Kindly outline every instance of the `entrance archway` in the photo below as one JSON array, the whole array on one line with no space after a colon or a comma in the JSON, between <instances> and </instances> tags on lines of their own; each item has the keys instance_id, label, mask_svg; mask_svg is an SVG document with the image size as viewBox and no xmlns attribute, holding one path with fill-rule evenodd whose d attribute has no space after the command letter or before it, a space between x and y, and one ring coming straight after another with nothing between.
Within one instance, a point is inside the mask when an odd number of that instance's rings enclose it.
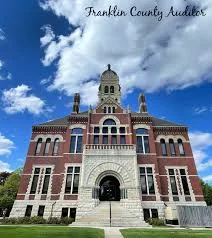
<instances>
[{"instance_id":1,"label":"entrance archway","mask_svg":"<svg viewBox=\"0 0 212 238\"><path fill-rule=\"evenodd\" d=\"M99 196L99 200L102 201L110 201L108 200L115 201L120 201L120 184L118 180L118 179L113 176L109 175L111 176L105 176L100 182L99 187L100 185Z\"/></svg>"}]
</instances>

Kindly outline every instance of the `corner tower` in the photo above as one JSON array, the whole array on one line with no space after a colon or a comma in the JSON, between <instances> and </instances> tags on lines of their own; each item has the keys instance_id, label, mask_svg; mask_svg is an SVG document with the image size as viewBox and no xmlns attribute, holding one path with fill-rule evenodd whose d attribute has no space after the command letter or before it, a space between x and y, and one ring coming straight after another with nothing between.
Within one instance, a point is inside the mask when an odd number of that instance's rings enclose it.
<instances>
[{"instance_id":1,"label":"corner tower","mask_svg":"<svg viewBox=\"0 0 212 238\"><path fill-rule=\"evenodd\" d=\"M100 83L98 95L99 99L99 103L100 103L104 102L107 98L111 98L113 99L120 104L121 88L119 84L119 78L117 74L117 73L112 70L111 71L111 66L112 65L108 64L108 69L102 73L101 77L100 78Z\"/></svg>"}]
</instances>

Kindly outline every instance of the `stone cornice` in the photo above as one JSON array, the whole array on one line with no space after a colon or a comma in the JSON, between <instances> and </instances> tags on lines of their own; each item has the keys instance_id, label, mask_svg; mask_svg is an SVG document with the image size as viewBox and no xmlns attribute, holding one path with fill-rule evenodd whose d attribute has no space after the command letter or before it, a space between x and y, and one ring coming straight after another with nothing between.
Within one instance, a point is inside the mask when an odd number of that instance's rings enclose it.
<instances>
[{"instance_id":1,"label":"stone cornice","mask_svg":"<svg viewBox=\"0 0 212 238\"><path fill-rule=\"evenodd\" d=\"M52 126L50 125L46 125L44 126L33 126L32 129L33 133L50 132L52 133L57 132L57 133L59 132L63 133L66 132L67 126L57 125Z\"/></svg>"}]
</instances>

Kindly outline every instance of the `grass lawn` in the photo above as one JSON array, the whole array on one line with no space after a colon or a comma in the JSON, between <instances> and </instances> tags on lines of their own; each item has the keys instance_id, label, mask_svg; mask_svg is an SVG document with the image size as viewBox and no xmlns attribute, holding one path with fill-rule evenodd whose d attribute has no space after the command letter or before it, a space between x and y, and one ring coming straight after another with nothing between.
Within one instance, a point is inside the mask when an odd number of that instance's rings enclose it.
<instances>
[{"instance_id":1,"label":"grass lawn","mask_svg":"<svg viewBox=\"0 0 212 238\"><path fill-rule=\"evenodd\" d=\"M30 227L0 226L0 237L5 238L104 238L104 230L91 228L86 228L56 227L46 227L44 226Z\"/></svg>"},{"instance_id":2,"label":"grass lawn","mask_svg":"<svg viewBox=\"0 0 212 238\"><path fill-rule=\"evenodd\" d=\"M208 231L204 230L174 230L176 229L170 230L161 230L151 229L153 230L145 229L124 229L120 231L124 237L125 238L211 238L212 236L212 230Z\"/></svg>"}]
</instances>

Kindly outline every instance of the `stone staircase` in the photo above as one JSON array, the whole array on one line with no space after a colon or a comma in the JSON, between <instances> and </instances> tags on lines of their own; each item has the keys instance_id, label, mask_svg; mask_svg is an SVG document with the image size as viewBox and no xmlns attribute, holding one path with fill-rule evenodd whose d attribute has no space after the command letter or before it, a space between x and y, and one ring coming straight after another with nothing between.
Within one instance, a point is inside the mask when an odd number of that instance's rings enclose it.
<instances>
[{"instance_id":1,"label":"stone staircase","mask_svg":"<svg viewBox=\"0 0 212 238\"><path fill-rule=\"evenodd\" d=\"M79 218L70 226L75 226L96 227L109 227L110 225L110 202L99 202L101 203L90 212L80 218ZM111 226L114 227L146 227L151 226L148 224L140 218L129 212L128 209L120 205L120 202L115 201L111 201Z\"/></svg>"}]
</instances>

